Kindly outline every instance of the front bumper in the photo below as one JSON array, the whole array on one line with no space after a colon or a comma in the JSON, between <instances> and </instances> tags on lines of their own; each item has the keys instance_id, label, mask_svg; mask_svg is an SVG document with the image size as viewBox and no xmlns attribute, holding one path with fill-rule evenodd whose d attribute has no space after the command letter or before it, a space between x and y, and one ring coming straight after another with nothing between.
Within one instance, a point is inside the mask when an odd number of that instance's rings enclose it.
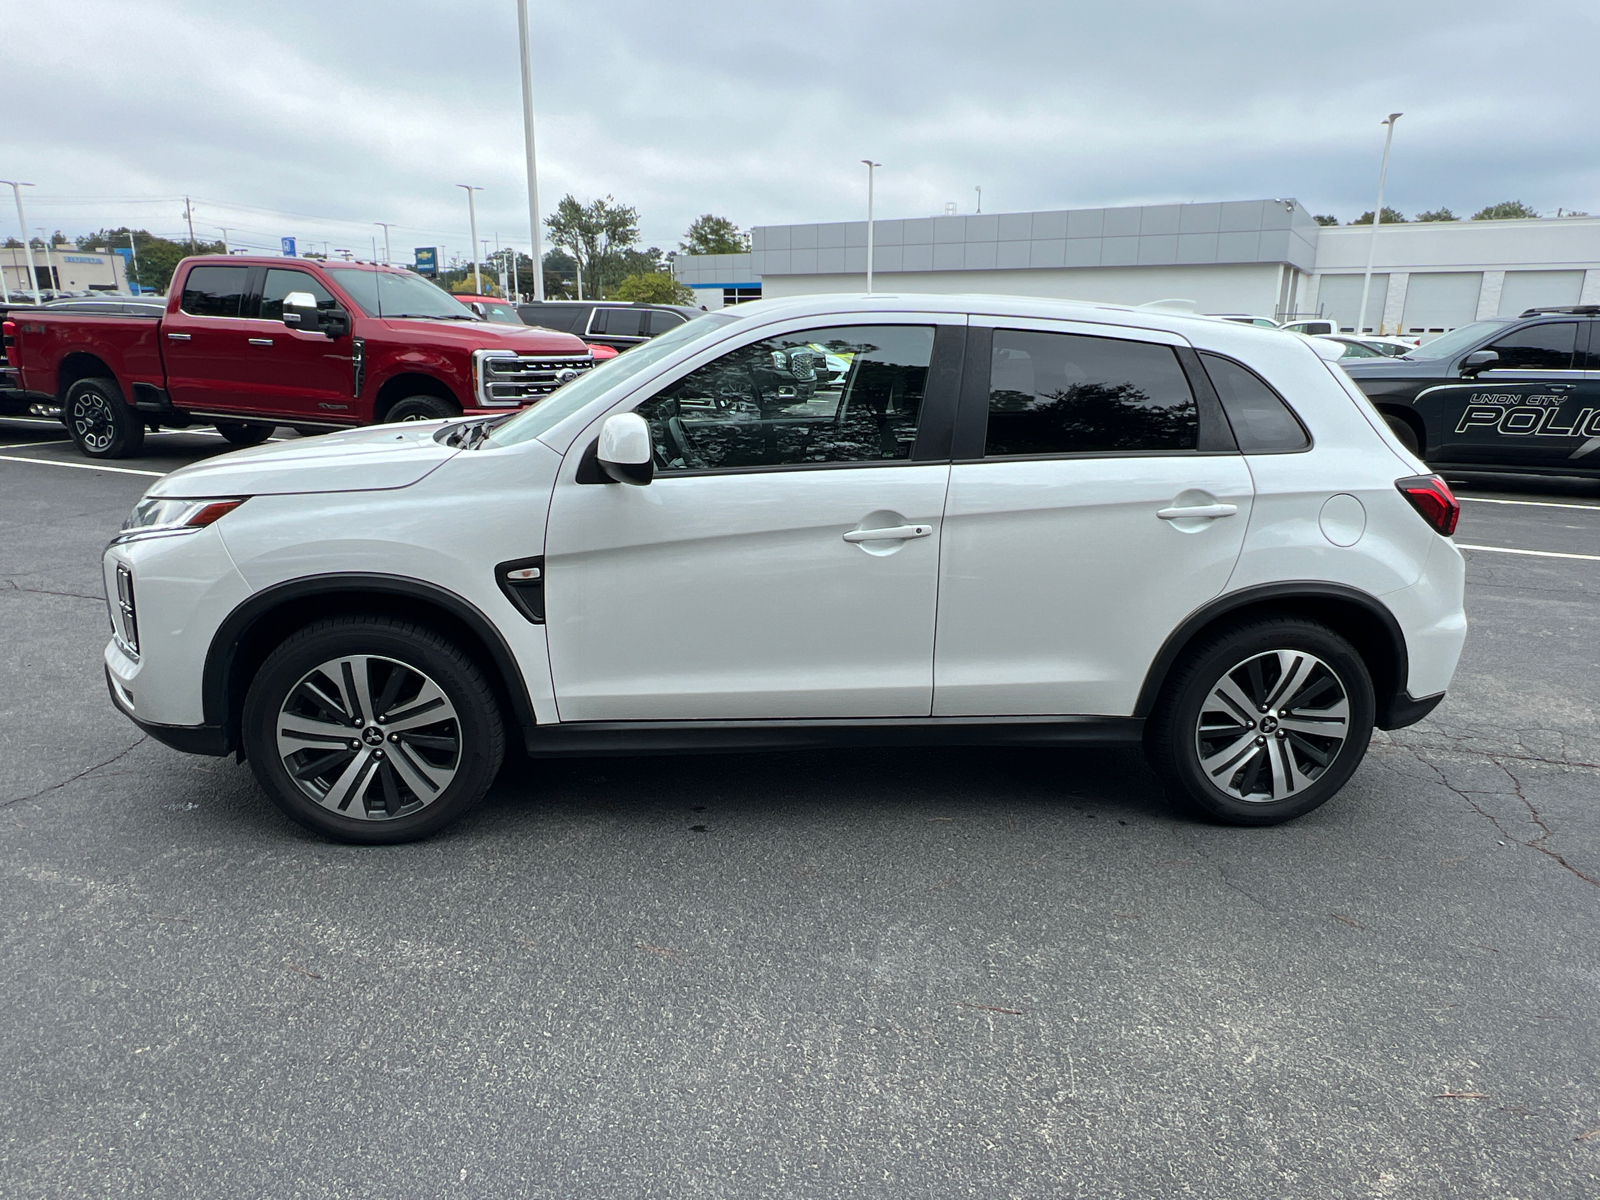
<instances>
[{"instance_id":1,"label":"front bumper","mask_svg":"<svg viewBox=\"0 0 1600 1200\"><path fill-rule=\"evenodd\" d=\"M108 665L105 670L108 690L115 706L143 732L170 747L185 753L224 757L232 749L226 731L220 727L205 725L188 726L159 724L141 719L129 707Z\"/></svg>"}]
</instances>

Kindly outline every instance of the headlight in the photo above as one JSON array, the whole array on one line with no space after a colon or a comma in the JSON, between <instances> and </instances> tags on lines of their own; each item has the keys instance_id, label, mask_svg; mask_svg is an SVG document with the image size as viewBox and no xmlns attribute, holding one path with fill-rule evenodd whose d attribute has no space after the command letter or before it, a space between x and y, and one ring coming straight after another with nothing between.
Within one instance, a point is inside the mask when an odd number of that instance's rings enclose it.
<instances>
[{"instance_id":1,"label":"headlight","mask_svg":"<svg viewBox=\"0 0 1600 1200\"><path fill-rule=\"evenodd\" d=\"M245 498L194 499L147 498L138 503L113 540L113 544L151 537L193 532L213 523L245 502Z\"/></svg>"}]
</instances>

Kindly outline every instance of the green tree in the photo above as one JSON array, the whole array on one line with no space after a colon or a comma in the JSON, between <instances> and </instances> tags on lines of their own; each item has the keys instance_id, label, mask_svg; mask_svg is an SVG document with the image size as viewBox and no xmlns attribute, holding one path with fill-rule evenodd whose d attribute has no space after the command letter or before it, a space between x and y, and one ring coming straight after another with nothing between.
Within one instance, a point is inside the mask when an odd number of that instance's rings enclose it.
<instances>
[{"instance_id":1,"label":"green tree","mask_svg":"<svg viewBox=\"0 0 1600 1200\"><path fill-rule=\"evenodd\" d=\"M1460 219L1448 207L1442 207L1438 209L1419 213L1415 217L1416 222L1454 222Z\"/></svg>"},{"instance_id":2,"label":"green tree","mask_svg":"<svg viewBox=\"0 0 1600 1200\"><path fill-rule=\"evenodd\" d=\"M663 272L651 272L630 275L621 281L611 293L614 298L633 302L690 305L695 301L692 290L678 283L670 274Z\"/></svg>"},{"instance_id":3,"label":"green tree","mask_svg":"<svg viewBox=\"0 0 1600 1200\"><path fill-rule=\"evenodd\" d=\"M1475 213L1472 220L1496 220L1537 218L1537 211L1518 200L1509 200L1488 206Z\"/></svg>"},{"instance_id":4,"label":"green tree","mask_svg":"<svg viewBox=\"0 0 1600 1200\"><path fill-rule=\"evenodd\" d=\"M1408 220L1399 211L1388 206L1383 207L1383 224L1404 223ZM1373 212L1369 209L1358 218L1350 222L1351 225L1365 225L1373 223Z\"/></svg>"},{"instance_id":5,"label":"green tree","mask_svg":"<svg viewBox=\"0 0 1600 1200\"><path fill-rule=\"evenodd\" d=\"M113 229L106 229L76 238L75 242L80 249L104 247L110 250L129 246L131 236L137 260L137 268L131 278L142 286L163 293L167 288L176 265L191 253L187 241L178 242L156 236L143 229L131 230L126 226ZM220 254L224 252L224 242L197 242L196 254Z\"/></svg>"},{"instance_id":6,"label":"green tree","mask_svg":"<svg viewBox=\"0 0 1600 1200\"><path fill-rule=\"evenodd\" d=\"M604 294L605 275L613 259L636 244L639 236L637 210L631 206L617 203L610 194L583 206L570 193L558 203L556 210L545 221L552 243L565 250L575 259L581 276L584 297L601 298Z\"/></svg>"},{"instance_id":7,"label":"green tree","mask_svg":"<svg viewBox=\"0 0 1600 1200\"><path fill-rule=\"evenodd\" d=\"M708 213L701 216L694 221L686 232L684 241L679 244L679 250L691 254L731 254L744 253L750 251L750 236L744 233L729 219Z\"/></svg>"},{"instance_id":8,"label":"green tree","mask_svg":"<svg viewBox=\"0 0 1600 1200\"><path fill-rule=\"evenodd\" d=\"M1320 226L1337 226L1339 222L1337 217L1333 215L1315 215L1313 219Z\"/></svg>"}]
</instances>

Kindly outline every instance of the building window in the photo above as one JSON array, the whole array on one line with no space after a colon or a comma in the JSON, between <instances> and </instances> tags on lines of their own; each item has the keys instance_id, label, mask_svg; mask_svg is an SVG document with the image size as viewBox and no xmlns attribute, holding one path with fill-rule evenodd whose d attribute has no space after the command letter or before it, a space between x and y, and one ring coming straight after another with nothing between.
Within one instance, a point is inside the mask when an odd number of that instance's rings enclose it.
<instances>
[{"instance_id":1,"label":"building window","mask_svg":"<svg viewBox=\"0 0 1600 1200\"><path fill-rule=\"evenodd\" d=\"M727 306L761 299L762 292L760 285L750 286L723 287L723 304Z\"/></svg>"}]
</instances>

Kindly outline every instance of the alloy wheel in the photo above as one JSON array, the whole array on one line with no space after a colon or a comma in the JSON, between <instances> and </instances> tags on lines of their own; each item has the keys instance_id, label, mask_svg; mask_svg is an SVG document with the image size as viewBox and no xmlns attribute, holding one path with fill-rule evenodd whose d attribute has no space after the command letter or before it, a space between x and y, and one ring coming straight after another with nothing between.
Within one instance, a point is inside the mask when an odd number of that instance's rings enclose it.
<instances>
[{"instance_id":1,"label":"alloy wheel","mask_svg":"<svg viewBox=\"0 0 1600 1200\"><path fill-rule=\"evenodd\" d=\"M115 438L115 427L114 414L106 397L97 391L86 390L74 401L72 416L74 429L85 448L91 452L102 453L110 448Z\"/></svg>"},{"instance_id":2,"label":"alloy wheel","mask_svg":"<svg viewBox=\"0 0 1600 1200\"><path fill-rule=\"evenodd\" d=\"M393 658L359 654L330 659L309 670L287 693L274 727L278 754L290 779L320 807L352 819L380 821L411 815L436 801L454 780L461 764L462 736L457 710L441 688L421 670Z\"/></svg>"},{"instance_id":3,"label":"alloy wheel","mask_svg":"<svg viewBox=\"0 0 1600 1200\"><path fill-rule=\"evenodd\" d=\"M1201 704L1195 735L1201 771L1212 784L1232 797L1251 803L1275 803L1296 796L1316 782L1340 754L1350 730L1350 698L1344 682L1326 662L1307 651L1279 649L1251 656L1222 674Z\"/></svg>"}]
</instances>

